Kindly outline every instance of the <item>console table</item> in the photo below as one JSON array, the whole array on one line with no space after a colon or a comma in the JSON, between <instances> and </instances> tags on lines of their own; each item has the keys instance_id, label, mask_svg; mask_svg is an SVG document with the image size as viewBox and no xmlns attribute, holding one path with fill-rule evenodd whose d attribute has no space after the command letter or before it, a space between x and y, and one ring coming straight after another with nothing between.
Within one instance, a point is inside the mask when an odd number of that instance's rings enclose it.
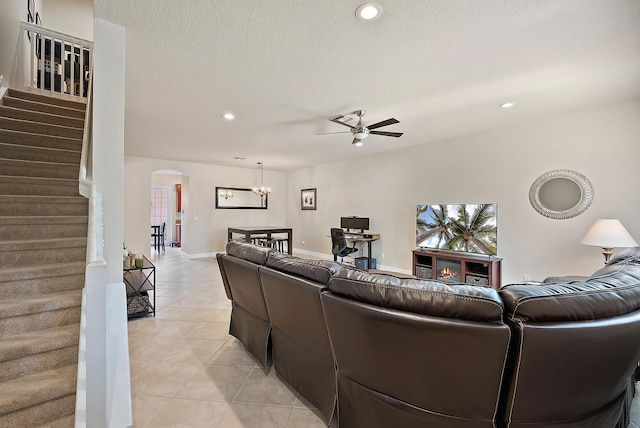
<instances>
[{"instance_id":1,"label":"console table","mask_svg":"<svg viewBox=\"0 0 640 428\"><path fill-rule=\"evenodd\" d=\"M127 268L123 268L123 281L126 288L127 304L128 319L144 316L151 314L155 317L155 308L156 304L155 297L155 266L143 255L143 266L139 268L133 267ZM148 291L152 291L153 297L153 303L151 302Z\"/></svg>"},{"instance_id":2,"label":"console table","mask_svg":"<svg viewBox=\"0 0 640 428\"><path fill-rule=\"evenodd\" d=\"M491 255L470 253L465 253L433 249L415 249L413 253L413 273L417 278L432 279L446 282L465 283L471 285L490 287L498 290L501 285L501 259Z\"/></svg>"}]
</instances>

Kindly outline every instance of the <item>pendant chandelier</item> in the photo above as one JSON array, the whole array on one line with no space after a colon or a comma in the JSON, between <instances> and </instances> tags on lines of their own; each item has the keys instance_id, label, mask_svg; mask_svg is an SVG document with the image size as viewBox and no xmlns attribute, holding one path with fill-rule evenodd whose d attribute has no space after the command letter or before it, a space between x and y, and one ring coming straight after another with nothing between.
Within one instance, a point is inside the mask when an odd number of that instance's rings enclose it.
<instances>
[{"instance_id":1,"label":"pendant chandelier","mask_svg":"<svg viewBox=\"0 0 640 428\"><path fill-rule=\"evenodd\" d=\"M253 192L254 193L260 196L264 196L270 194L272 190L271 187L264 186L263 179L263 163L261 162L257 162L258 166L260 170L260 186L255 186L252 188Z\"/></svg>"}]
</instances>

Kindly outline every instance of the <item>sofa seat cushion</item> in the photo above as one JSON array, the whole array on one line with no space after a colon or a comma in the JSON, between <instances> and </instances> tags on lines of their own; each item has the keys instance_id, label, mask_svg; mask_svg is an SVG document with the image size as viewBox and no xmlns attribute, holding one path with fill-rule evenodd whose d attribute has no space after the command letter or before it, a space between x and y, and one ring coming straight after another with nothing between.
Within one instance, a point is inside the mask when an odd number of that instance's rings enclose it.
<instances>
[{"instance_id":1,"label":"sofa seat cushion","mask_svg":"<svg viewBox=\"0 0 640 428\"><path fill-rule=\"evenodd\" d=\"M271 248L258 246L238 240L232 240L227 243L226 250L227 254L252 262L261 265L265 265L269 253L275 252Z\"/></svg>"},{"instance_id":2,"label":"sofa seat cushion","mask_svg":"<svg viewBox=\"0 0 640 428\"><path fill-rule=\"evenodd\" d=\"M298 276L302 277L315 282L323 284L327 284L333 275L342 269L342 266L336 262L324 260L312 260L304 259L282 253L274 253L269 253L266 264L270 268Z\"/></svg>"},{"instance_id":3,"label":"sofa seat cushion","mask_svg":"<svg viewBox=\"0 0 640 428\"><path fill-rule=\"evenodd\" d=\"M334 294L377 306L426 315L474 321L501 321L504 308L497 291L493 289L462 284L450 284L437 281L402 278L386 274L373 274L350 269L343 269L332 277L329 283L329 288Z\"/></svg>"},{"instance_id":4,"label":"sofa seat cushion","mask_svg":"<svg viewBox=\"0 0 640 428\"><path fill-rule=\"evenodd\" d=\"M499 293L504 302L507 313L513 318L531 321L544 322L579 321L594 320L624 315L640 309L640 254L634 256L617 258L588 278L536 285L522 284L511 284L500 289Z\"/></svg>"}]
</instances>

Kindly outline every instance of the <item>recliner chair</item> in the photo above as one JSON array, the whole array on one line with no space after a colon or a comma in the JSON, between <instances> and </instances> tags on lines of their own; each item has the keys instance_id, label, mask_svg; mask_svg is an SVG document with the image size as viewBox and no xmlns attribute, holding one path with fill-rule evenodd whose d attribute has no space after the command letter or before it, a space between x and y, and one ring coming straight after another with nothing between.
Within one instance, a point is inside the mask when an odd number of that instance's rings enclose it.
<instances>
[{"instance_id":1,"label":"recliner chair","mask_svg":"<svg viewBox=\"0 0 640 428\"><path fill-rule=\"evenodd\" d=\"M334 257L334 261L337 261L337 257L340 256L342 262L344 257L359 250L355 247L349 247L346 240L343 228L331 228L332 250Z\"/></svg>"}]
</instances>

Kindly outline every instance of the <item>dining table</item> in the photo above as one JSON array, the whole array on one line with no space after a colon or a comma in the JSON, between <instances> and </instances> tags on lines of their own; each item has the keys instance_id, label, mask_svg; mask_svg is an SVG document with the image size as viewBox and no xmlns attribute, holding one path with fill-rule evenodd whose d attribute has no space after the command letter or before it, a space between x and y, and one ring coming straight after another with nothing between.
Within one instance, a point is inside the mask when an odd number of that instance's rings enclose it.
<instances>
[{"instance_id":1,"label":"dining table","mask_svg":"<svg viewBox=\"0 0 640 428\"><path fill-rule=\"evenodd\" d=\"M291 228L272 226L248 226L244 227L228 227L228 241L234 240L233 235L235 234L239 234L243 236L245 242L251 243L253 238L260 237L266 237L267 240L271 240L273 234L286 234L287 246L287 252L292 255L293 243L293 232Z\"/></svg>"}]
</instances>

